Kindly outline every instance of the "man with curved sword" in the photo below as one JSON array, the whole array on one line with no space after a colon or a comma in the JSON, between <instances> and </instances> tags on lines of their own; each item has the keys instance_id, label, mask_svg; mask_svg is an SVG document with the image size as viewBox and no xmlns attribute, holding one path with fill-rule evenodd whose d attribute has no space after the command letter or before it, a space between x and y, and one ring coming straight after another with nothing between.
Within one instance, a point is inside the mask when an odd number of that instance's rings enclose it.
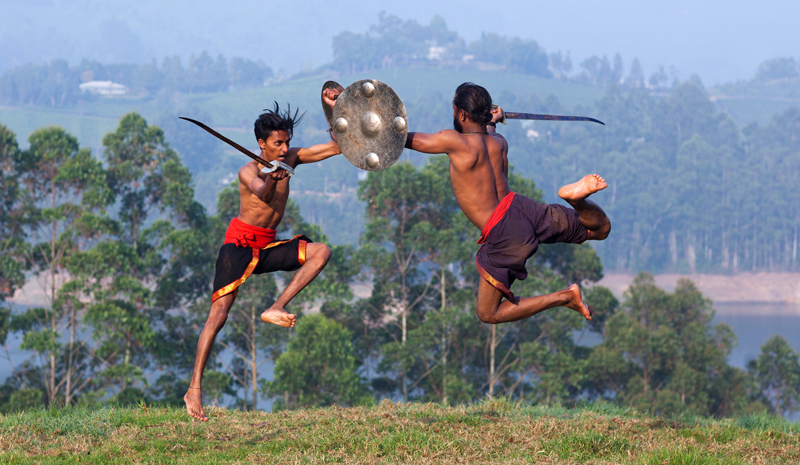
<instances>
[{"instance_id":1,"label":"man with curved sword","mask_svg":"<svg viewBox=\"0 0 800 465\"><path fill-rule=\"evenodd\" d=\"M542 204L510 191L508 183L508 145L505 139L494 131L494 125L505 117L501 108L493 108L490 95L483 87L470 83L465 83L457 88L453 101L454 130L444 130L431 134L408 132L405 148L431 154L446 153L450 161L449 171L455 196L460 207L470 221L481 231L480 248L476 256L476 265L481 277L477 299L477 316L484 322L494 324L525 319L549 308L564 306L574 310L590 321L592 313L583 302L579 286L575 284L564 290L550 294L525 298L515 297L510 288L514 280L527 278L526 260L535 253L540 243L581 243L587 240L604 240L611 230L610 221L602 209L587 197L607 186L603 178L593 173L574 183L561 187L558 193L572 208L556 204Z\"/></svg>"},{"instance_id":2,"label":"man with curved sword","mask_svg":"<svg viewBox=\"0 0 800 465\"><path fill-rule=\"evenodd\" d=\"M229 224L217 261L210 313L199 338L195 363L189 389L184 398L188 413L197 420L208 421L202 406L201 387L203 372L216 336L226 322L229 311L235 300L239 287L250 275L278 271L297 271L281 295L261 316L262 321L289 328L295 325L296 316L285 311L286 305L322 271L331 256L330 248L326 244L312 242L307 236L298 235L289 240L275 241L276 230L283 217L290 190L289 184L291 176L298 165L317 162L341 153L335 140L306 148L290 148L294 126L303 118L296 112L292 115L289 108L282 112L276 102L274 109L267 110L254 122L254 132L261 151L258 157L199 122L186 118L255 159L245 165L238 171L240 202L240 213ZM333 107L337 92L327 92L323 97L326 103Z\"/></svg>"}]
</instances>

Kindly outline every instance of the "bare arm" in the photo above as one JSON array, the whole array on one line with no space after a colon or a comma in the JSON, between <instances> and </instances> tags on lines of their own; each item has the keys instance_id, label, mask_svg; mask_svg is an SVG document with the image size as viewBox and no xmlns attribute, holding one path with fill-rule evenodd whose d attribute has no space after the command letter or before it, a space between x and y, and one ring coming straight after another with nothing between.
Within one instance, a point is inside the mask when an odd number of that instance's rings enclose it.
<instances>
[{"instance_id":1,"label":"bare arm","mask_svg":"<svg viewBox=\"0 0 800 465\"><path fill-rule=\"evenodd\" d=\"M271 173L262 173L255 163L249 163L239 170L239 181L246 186L264 203L269 203L272 199L275 193L278 181L285 178L288 174L284 169L279 169Z\"/></svg>"},{"instance_id":2,"label":"bare arm","mask_svg":"<svg viewBox=\"0 0 800 465\"><path fill-rule=\"evenodd\" d=\"M424 153L434 154L447 153L452 153L462 146L464 142L458 132L449 129L440 131L434 134L411 132L409 131L405 145L406 148Z\"/></svg>"},{"instance_id":3,"label":"bare arm","mask_svg":"<svg viewBox=\"0 0 800 465\"><path fill-rule=\"evenodd\" d=\"M292 155L296 155L298 162L297 164L310 163L321 161L341 153L341 150L336 142L333 140L327 143L319 144L306 148L291 148L287 154L287 158Z\"/></svg>"}]
</instances>

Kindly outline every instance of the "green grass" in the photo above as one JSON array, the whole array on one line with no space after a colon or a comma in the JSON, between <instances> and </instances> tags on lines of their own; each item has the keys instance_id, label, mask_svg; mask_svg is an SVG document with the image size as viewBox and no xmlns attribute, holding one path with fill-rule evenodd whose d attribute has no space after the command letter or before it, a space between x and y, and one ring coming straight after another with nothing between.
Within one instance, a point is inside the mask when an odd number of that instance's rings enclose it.
<instances>
[{"instance_id":1,"label":"green grass","mask_svg":"<svg viewBox=\"0 0 800 465\"><path fill-rule=\"evenodd\" d=\"M499 399L466 406L446 408L431 404L394 404L386 400L376 407L346 409L337 407L273 413L236 411L212 407L208 424L194 421L180 408L126 408L39 410L0 416L0 462L5 463L369 463L539 463L552 464L581 463L604 464L791 464L800 462L800 429L797 424L763 414L726 420L652 418L603 403L588 404L571 409L520 404Z\"/></svg>"}]
</instances>

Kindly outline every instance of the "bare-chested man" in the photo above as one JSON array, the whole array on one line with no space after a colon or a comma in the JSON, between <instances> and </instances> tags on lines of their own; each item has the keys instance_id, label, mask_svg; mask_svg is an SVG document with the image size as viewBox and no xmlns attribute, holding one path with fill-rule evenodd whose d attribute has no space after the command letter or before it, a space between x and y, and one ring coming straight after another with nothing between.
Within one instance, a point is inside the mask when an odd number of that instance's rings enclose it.
<instances>
[{"instance_id":1,"label":"bare-chested man","mask_svg":"<svg viewBox=\"0 0 800 465\"><path fill-rule=\"evenodd\" d=\"M283 217L290 190L288 172L281 168L268 173L262 172L263 164L251 161L239 169L240 214L230 222L217 260L211 310L199 339L195 364L189 389L184 398L188 413L198 420L207 421L202 405L201 384L204 368L216 336L225 324L229 311L235 300L239 287L250 275L278 271L298 271L274 304L261 314L262 321L289 328L294 326L296 316L287 312L284 308L296 294L310 283L326 265L332 253L327 245L313 242L305 236L294 236L291 240L275 241L276 229ZM276 102L274 110L269 110L259 116L254 125L255 136L261 149L260 157L276 165L282 162L294 168L301 164L317 162L341 153L338 144L334 141L305 148L289 148L294 126L301 120L287 110L282 113ZM337 95L330 93L325 95L326 103L332 106Z\"/></svg>"},{"instance_id":2,"label":"bare-chested man","mask_svg":"<svg viewBox=\"0 0 800 465\"><path fill-rule=\"evenodd\" d=\"M470 83L465 83L457 88L453 102L455 130L443 130L435 134L409 133L405 147L425 153L446 153L450 161L449 171L455 196L460 207L467 217L482 233L479 244L483 244L476 256L476 264L481 278L477 300L477 314L483 322L494 324L524 319L550 308L561 306L572 308L590 321L592 313L583 302L579 286L573 283L568 289L550 294L524 298L516 297L509 289L514 280L527 278L525 261L536 252L539 243L581 243L588 239L604 240L610 232L610 221L601 208L586 198L607 186L602 177L592 174L575 183L561 187L558 193L573 209L555 204L542 204L510 191L508 183L508 144L501 135L494 133L494 125L501 116L500 110L492 111L492 99L483 87Z\"/></svg>"}]
</instances>

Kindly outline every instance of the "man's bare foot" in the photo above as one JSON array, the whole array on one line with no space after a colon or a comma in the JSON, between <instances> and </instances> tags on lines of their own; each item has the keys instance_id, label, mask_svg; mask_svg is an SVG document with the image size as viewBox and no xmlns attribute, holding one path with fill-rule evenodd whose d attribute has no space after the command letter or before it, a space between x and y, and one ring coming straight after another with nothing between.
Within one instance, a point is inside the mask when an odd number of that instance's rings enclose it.
<instances>
[{"instance_id":1,"label":"man's bare foot","mask_svg":"<svg viewBox=\"0 0 800 465\"><path fill-rule=\"evenodd\" d=\"M204 413L202 403L201 389L189 389L185 395L184 400L186 404L187 412L193 417L201 421L208 421L208 417Z\"/></svg>"},{"instance_id":2,"label":"man's bare foot","mask_svg":"<svg viewBox=\"0 0 800 465\"><path fill-rule=\"evenodd\" d=\"M296 315L287 313L283 308L273 306L261 314L262 321L284 327L289 328L294 327L296 320Z\"/></svg>"},{"instance_id":3,"label":"man's bare foot","mask_svg":"<svg viewBox=\"0 0 800 465\"><path fill-rule=\"evenodd\" d=\"M592 194L607 187L607 184L603 178L596 174L591 174L586 176L577 182L563 186L559 190L557 195L568 202L577 202L585 199Z\"/></svg>"},{"instance_id":4,"label":"man's bare foot","mask_svg":"<svg viewBox=\"0 0 800 465\"><path fill-rule=\"evenodd\" d=\"M580 289L577 284L573 284L566 290L570 295L570 300L565 306L569 308L574 310L580 314L587 320L591 320L592 314L591 310L583 303Z\"/></svg>"}]
</instances>

